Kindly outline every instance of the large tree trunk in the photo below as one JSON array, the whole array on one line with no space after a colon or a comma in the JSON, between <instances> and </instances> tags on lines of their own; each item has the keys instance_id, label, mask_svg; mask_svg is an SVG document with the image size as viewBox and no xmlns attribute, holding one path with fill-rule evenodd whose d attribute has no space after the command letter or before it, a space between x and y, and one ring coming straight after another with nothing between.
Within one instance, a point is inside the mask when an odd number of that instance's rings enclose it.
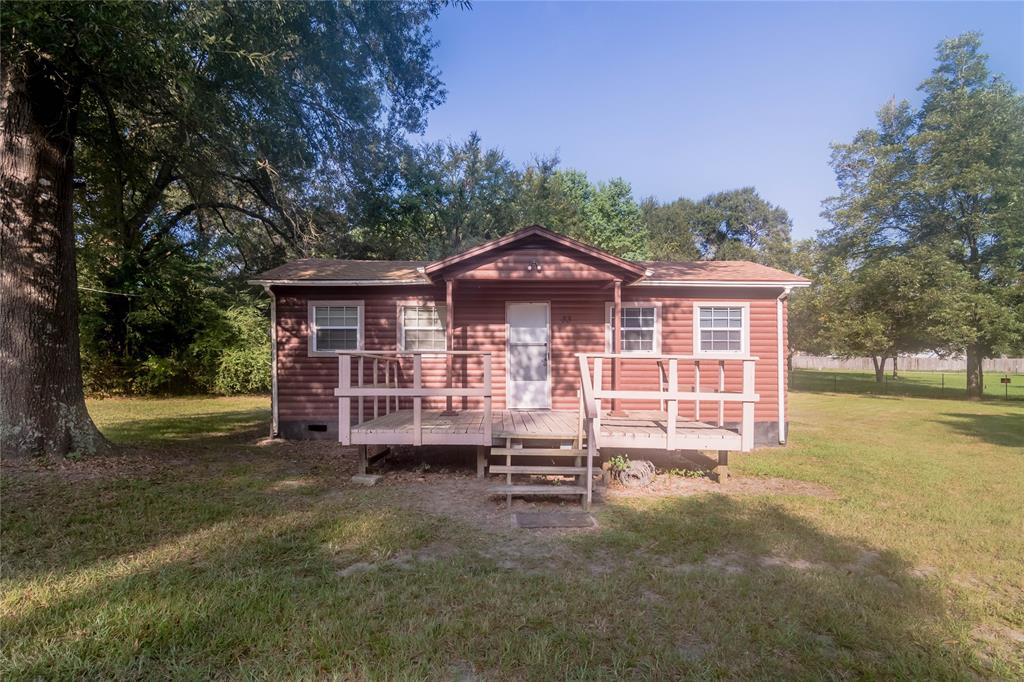
<instances>
[{"instance_id":1,"label":"large tree trunk","mask_svg":"<svg viewBox=\"0 0 1024 682\"><path fill-rule=\"evenodd\" d=\"M894 355L892 359L893 360L892 371L891 377L895 379L898 378L898 356Z\"/></svg>"},{"instance_id":2,"label":"large tree trunk","mask_svg":"<svg viewBox=\"0 0 1024 682\"><path fill-rule=\"evenodd\" d=\"M967 346L966 351L966 369L967 375L966 379L967 397L970 400L981 400L983 396L983 362L984 354L981 347L977 344L972 344Z\"/></svg>"},{"instance_id":3,"label":"large tree trunk","mask_svg":"<svg viewBox=\"0 0 1024 682\"><path fill-rule=\"evenodd\" d=\"M0 436L4 455L58 455L93 452L105 443L89 416L84 402L79 353L77 280L72 209L75 118L80 90L47 67L46 63L30 57L19 63L5 63L2 76L2 128L0 134L0 214L3 220L0 229L0 299Z\"/></svg>"},{"instance_id":4,"label":"large tree trunk","mask_svg":"<svg viewBox=\"0 0 1024 682\"><path fill-rule=\"evenodd\" d=\"M884 374L887 357L883 355L884 356L872 356L872 360L875 373L875 378L877 383L883 383L885 379Z\"/></svg>"}]
</instances>

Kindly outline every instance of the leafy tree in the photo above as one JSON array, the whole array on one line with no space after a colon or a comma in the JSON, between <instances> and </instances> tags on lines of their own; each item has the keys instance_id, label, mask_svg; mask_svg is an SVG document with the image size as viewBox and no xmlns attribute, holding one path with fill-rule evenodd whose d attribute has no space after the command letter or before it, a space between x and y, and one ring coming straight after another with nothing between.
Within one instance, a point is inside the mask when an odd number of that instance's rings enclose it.
<instances>
[{"instance_id":1,"label":"leafy tree","mask_svg":"<svg viewBox=\"0 0 1024 682\"><path fill-rule=\"evenodd\" d=\"M683 198L658 207L649 201L645 205L652 255L658 259L699 258L705 260L749 260L787 269L791 248L791 220L785 210L766 201L751 187L710 194L696 202Z\"/></svg>"},{"instance_id":2,"label":"leafy tree","mask_svg":"<svg viewBox=\"0 0 1024 682\"><path fill-rule=\"evenodd\" d=\"M852 271L840 260L834 261L828 271L819 275L817 289L801 314L816 319L817 336L808 343L839 357L871 357L877 381L882 382L887 359L924 351L947 353L953 344L945 333L947 312L965 303L964 285L970 282L962 271L952 268L943 254L920 248L907 254L871 261Z\"/></svg>"},{"instance_id":3,"label":"leafy tree","mask_svg":"<svg viewBox=\"0 0 1024 682\"><path fill-rule=\"evenodd\" d=\"M640 209L632 195L632 189L628 182L620 178L593 184L582 170L567 169L552 171L543 184L538 183L545 193L543 203L529 196L529 190L538 186L527 186L520 201L522 205L532 207L532 222L539 222L554 230L626 258L641 259L647 256L647 234ZM545 207L546 212L537 210L538 205ZM525 177L531 177L529 169Z\"/></svg>"},{"instance_id":4,"label":"leafy tree","mask_svg":"<svg viewBox=\"0 0 1024 682\"><path fill-rule=\"evenodd\" d=\"M664 204L659 204L654 197L648 197L641 202L640 206L643 219L648 231L649 244L648 249L652 257L657 260L680 261L699 260L701 255L693 229L693 222L696 205L693 201L683 198Z\"/></svg>"},{"instance_id":5,"label":"leafy tree","mask_svg":"<svg viewBox=\"0 0 1024 682\"><path fill-rule=\"evenodd\" d=\"M474 131L465 142L429 143L408 152L403 161L401 193L390 220L372 237L381 256L434 259L449 255L519 228L517 202L521 175L499 149L484 149L480 137Z\"/></svg>"},{"instance_id":6,"label":"leafy tree","mask_svg":"<svg viewBox=\"0 0 1024 682\"><path fill-rule=\"evenodd\" d=\"M822 283L826 280L826 264L823 260L823 255L818 243L813 238L795 241L789 260L789 271L811 279L810 287L792 290L788 304L787 365L792 371L792 358L797 351L812 354L828 354L830 350L822 333L823 311L819 303Z\"/></svg>"},{"instance_id":7,"label":"leafy tree","mask_svg":"<svg viewBox=\"0 0 1024 682\"><path fill-rule=\"evenodd\" d=\"M907 101L886 103L879 112L876 128L859 131L852 142L833 146L832 161L841 193L825 202L825 214L833 225L823 236L834 251L850 261L876 260L924 246L943 254L953 268L970 280L963 295L950 310L957 311L942 334L951 346L966 354L968 398L980 399L983 392L982 359L1020 344L1021 319L1018 314L1024 261L1024 99L1004 78L990 74L978 33L968 33L938 44L936 68L919 88L926 97L915 111Z\"/></svg>"},{"instance_id":8,"label":"leafy tree","mask_svg":"<svg viewBox=\"0 0 1024 682\"><path fill-rule=\"evenodd\" d=\"M241 230L261 235L248 240L308 255L331 241L305 207L319 186L336 187L340 193L312 203L337 213L348 208L343 199L384 184L405 132L421 130L425 114L444 94L432 64L428 23L441 8L438 2L371 3L139 2L5 2L2 48L3 133L0 172L2 218L3 369L0 420L7 455L95 450L102 442L85 409L80 375L74 229L78 228L84 248L102 250L108 266L94 271L102 288L120 293L137 292L143 279L173 253L205 248L204 236L219 229L229 236ZM128 340L126 295L106 300L108 326L114 351L123 353ZM76 197L81 220L72 225L72 202Z\"/></svg>"}]
</instances>

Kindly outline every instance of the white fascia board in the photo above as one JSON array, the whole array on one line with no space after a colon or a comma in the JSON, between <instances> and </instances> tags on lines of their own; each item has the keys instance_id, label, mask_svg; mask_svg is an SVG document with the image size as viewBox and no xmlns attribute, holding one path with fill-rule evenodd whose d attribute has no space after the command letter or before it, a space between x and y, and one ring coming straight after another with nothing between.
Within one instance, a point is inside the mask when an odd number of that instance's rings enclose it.
<instances>
[{"instance_id":1,"label":"white fascia board","mask_svg":"<svg viewBox=\"0 0 1024 682\"><path fill-rule=\"evenodd\" d=\"M683 281L661 280L644 280L623 286L634 287L646 286L659 287L713 287L736 288L799 288L811 286L809 282L775 281L752 281L748 282L740 281L705 280L687 280Z\"/></svg>"},{"instance_id":2,"label":"white fascia board","mask_svg":"<svg viewBox=\"0 0 1024 682\"><path fill-rule=\"evenodd\" d=\"M418 280L247 280L250 285L271 286L389 286L430 285L430 281Z\"/></svg>"}]
</instances>

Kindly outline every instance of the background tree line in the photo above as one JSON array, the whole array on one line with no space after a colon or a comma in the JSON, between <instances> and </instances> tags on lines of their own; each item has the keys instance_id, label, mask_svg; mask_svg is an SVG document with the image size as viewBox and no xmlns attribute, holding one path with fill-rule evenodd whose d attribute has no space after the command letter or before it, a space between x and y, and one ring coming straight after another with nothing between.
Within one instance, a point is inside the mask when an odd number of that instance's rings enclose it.
<instances>
[{"instance_id":1,"label":"background tree line","mask_svg":"<svg viewBox=\"0 0 1024 682\"><path fill-rule=\"evenodd\" d=\"M97 237L106 231L79 230L81 235L82 330L83 367L87 391L103 393L219 392L226 393L269 390L266 298L244 282L255 273L294 257L424 260L442 258L534 222L632 259L748 258L785 268L789 263L791 221L784 210L768 203L751 188L716 193L698 202L682 199L663 205L652 199L636 202L630 184L622 179L593 183L583 171L563 168L553 155L518 168L500 149L487 147L475 132L465 140L402 146L386 186L337 204L312 194L315 216L294 201L307 226L300 239L261 229L250 216L200 210L180 220L181 228L161 237L169 247L165 255L140 263L133 250ZM210 227L202 221L223 219L225 224Z\"/></svg>"},{"instance_id":2,"label":"background tree line","mask_svg":"<svg viewBox=\"0 0 1024 682\"><path fill-rule=\"evenodd\" d=\"M817 285L794 301L792 348L884 357L919 349L968 353L980 382L980 357L1020 346L1022 334L1022 108L1020 94L1001 78L989 75L978 37L970 34L943 43L919 108L895 101L882 107L877 126L832 149L840 194L824 203L830 226L813 241L792 243L790 218L748 187L662 203L652 198L637 201L626 179L595 182L550 155L520 167L472 133L463 141L411 144L446 93L432 61L431 21L448 3L432 0L385 3L320 3L182 2L5 3L3 28L2 229L2 425L7 443L24 452L87 450L99 439L82 402L83 388L97 393L242 392L265 390L269 384L266 300L244 282L253 274L298 257L434 259L536 222L626 257L637 259L747 259L814 276Z\"/></svg>"}]
</instances>

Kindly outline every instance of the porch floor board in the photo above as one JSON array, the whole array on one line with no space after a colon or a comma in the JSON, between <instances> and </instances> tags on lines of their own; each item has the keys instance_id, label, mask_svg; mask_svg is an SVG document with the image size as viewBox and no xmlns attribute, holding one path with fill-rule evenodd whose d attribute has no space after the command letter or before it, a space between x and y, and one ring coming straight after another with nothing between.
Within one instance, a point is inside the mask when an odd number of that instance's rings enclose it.
<instances>
[{"instance_id":1,"label":"porch floor board","mask_svg":"<svg viewBox=\"0 0 1024 682\"><path fill-rule=\"evenodd\" d=\"M492 446L501 447L507 438L547 438L553 440L573 440L577 436L578 412L563 410L504 410L492 410ZM601 419L601 439L603 446L663 449L667 423L667 413L651 410L633 410L621 416L605 414ZM441 410L425 410L421 414L424 436L429 435L429 444L463 444L479 441L484 432L482 410L461 410L453 415L444 415ZM412 443L413 430L413 410L405 409L351 426L352 443ZM682 449L739 449L739 434L735 431L700 422L679 420L676 429Z\"/></svg>"}]
</instances>

